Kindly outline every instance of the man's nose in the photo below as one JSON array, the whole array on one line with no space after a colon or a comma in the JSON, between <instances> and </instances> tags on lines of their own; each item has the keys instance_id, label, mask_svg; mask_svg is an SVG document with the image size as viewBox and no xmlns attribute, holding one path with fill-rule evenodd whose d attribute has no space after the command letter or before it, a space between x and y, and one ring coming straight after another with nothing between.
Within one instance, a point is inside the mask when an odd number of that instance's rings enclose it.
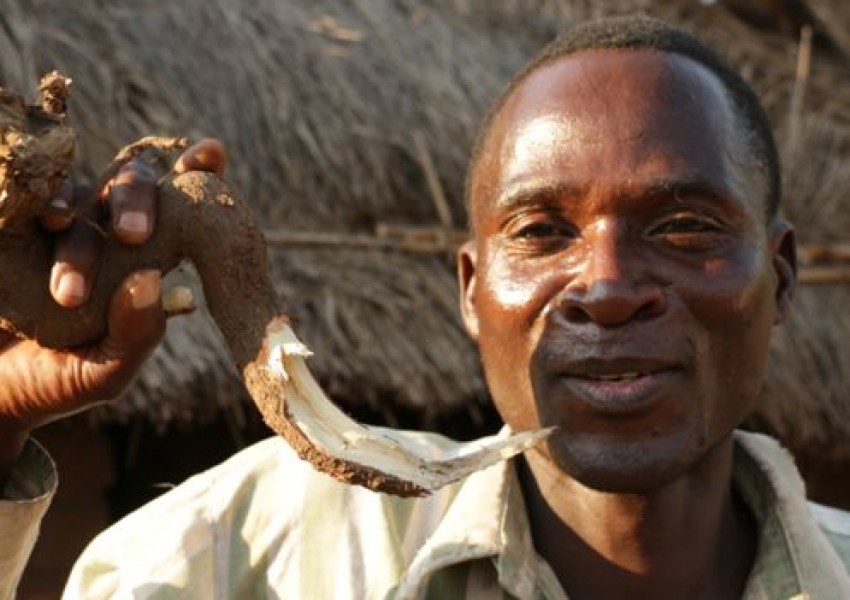
<instances>
[{"instance_id":1,"label":"man's nose","mask_svg":"<svg viewBox=\"0 0 850 600\"><path fill-rule=\"evenodd\" d=\"M636 241L630 239L623 227L613 222L604 221L594 225L584 236L584 260L578 262L576 274L565 287L559 298L560 310L569 321L578 323L591 322L606 326L616 326L635 320L652 318L663 313L666 307L665 288L652 277L652 269L649 260Z\"/></svg>"}]
</instances>

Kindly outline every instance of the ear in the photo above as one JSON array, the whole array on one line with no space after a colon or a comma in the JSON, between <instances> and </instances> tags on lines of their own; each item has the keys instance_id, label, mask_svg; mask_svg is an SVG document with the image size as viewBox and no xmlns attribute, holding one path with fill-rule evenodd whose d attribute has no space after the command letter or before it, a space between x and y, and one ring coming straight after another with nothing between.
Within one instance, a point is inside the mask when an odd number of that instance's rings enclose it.
<instances>
[{"instance_id":1,"label":"ear","mask_svg":"<svg viewBox=\"0 0 850 600\"><path fill-rule=\"evenodd\" d=\"M461 315L466 331L471 338L478 341L479 327L477 311L475 304L476 272L476 265L477 257L473 241L466 241L459 249L457 253L457 270L460 293L460 307Z\"/></svg>"},{"instance_id":2,"label":"ear","mask_svg":"<svg viewBox=\"0 0 850 600\"><path fill-rule=\"evenodd\" d=\"M772 262L774 270L777 275L777 284L775 296L775 307L774 324L780 324L788 318L791 309L796 288L797 280L796 241L794 229L786 220L776 218L770 229L771 240Z\"/></svg>"}]
</instances>

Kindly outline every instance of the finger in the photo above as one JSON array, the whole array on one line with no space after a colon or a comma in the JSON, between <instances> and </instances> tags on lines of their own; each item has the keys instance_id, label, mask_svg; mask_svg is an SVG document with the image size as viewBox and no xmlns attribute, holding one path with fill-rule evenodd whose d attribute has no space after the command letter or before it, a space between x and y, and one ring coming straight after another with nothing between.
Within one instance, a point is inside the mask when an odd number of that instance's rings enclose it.
<instances>
[{"instance_id":1,"label":"finger","mask_svg":"<svg viewBox=\"0 0 850 600\"><path fill-rule=\"evenodd\" d=\"M118 173L106 186L106 193L111 214L112 227L117 240L128 245L140 245L146 242L153 231L155 223L157 191L156 186L159 175L151 164L143 160L132 160L122 167Z\"/></svg>"},{"instance_id":2,"label":"finger","mask_svg":"<svg viewBox=\"0 0 850 600\"><path fill-rule=\"evenodd\" d=\"M213 138L205 138L184 151L175 163L173 170L178 174L193 170L210 172L221 175L226 168L227 158L227 152L222 142Z\"/></svg>"},{"instance_id":3,"label":"finger","mask_svg":"<svg viewBox=\"0 0 850 600\"><path fill-rule=\"evenodd\" d=\"M108 321L108 332L105 338L85 356L82 389L89 390L87 402L109 400L117 396L134 378L145 359L152 353L164 334L166 318L161 306L161 274L154 269L133 273L122 282L111 300Z\"/></svg>"},{"instance_id":4,"label":"finger","mask_svg":"<svg viewBox=\"0 0 850 600\"><path fill-rule=\"evenodd\" d=\"M55 232L63 231L69 227L73 221L73 185L69 180L65 180L56 191L50 203L45 212L41 217L41 223L48 231Z\"/></svg>"},{"instance_id":5,"label":"finger","mask_svg":"<svg viewBox=\"0 0 850 600\"><path fill-rule=\"evenodd\" d=\"M96 225L99 213L98 207L93 205L64 232L57 237L55 261L50 278L50 290L55 300L63 307L74 308L84 303L88 297L96 272L96 266L102 250L103 235Z\"/></svg>"},{"instance_id":6,"label":"finger","mask_svg":"<svg viewBox=\"0 0 850 600\"><path fill-rule=\"evenodd\" d=\"M134 273L127 277L117 291L110 305L108 334L102 343L101 348L107 357L122 359L135 358L141 360L149 355L161 338L164 332L166 316L162 308L161 293L161 276L158 270L145 270Z\"/></svg>"}]
</instances>

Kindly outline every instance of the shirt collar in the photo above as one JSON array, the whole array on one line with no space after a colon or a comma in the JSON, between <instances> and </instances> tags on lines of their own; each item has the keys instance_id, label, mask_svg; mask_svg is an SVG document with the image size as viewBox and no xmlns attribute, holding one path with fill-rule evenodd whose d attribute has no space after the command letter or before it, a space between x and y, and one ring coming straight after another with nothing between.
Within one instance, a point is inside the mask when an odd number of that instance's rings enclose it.
<instances>
[{"instance_id":1,"label":"shirt collar","mask_svg":"<svg viewBox=\"0 0 850 600\"><path fill-rule=\"evenodd\" d=\"M752 511L759 527L760 537L755 565L748 581L745 598L791 598L796 596L850 598L850 577L810 514L804 493L804 487L791 457L771 437L735 431L736 444L733 482ZM513 461L504 461L466 478L434 533L417 553L397 588L399 598L419 598L431 576L441 569L460 562L493 557L501 586L518 598L530 597L538 583L537 579L548 567L534 550L524 501Z\"/></svg>"},{"instance_id":2,"label":"shirt collar","mask_svg":"<svg viewBox=\"0 0 850 600\"><path fill-rule=\"evenodd\" d=\"M795 597L828 598L850 598L850 577L838 556L812 517L805 495L805 488L792 458L774 439L759 434L735 432L736 443L733 476L733 483L752 512L759 528L759 541L756 560L743 598L791 598Z\"/></svg>"},{"instance_id":3,"label":"shirt collar","mask_svg":"<svg viewBox=\"0 0 850 600\"><path fill-rule=\"evenodd\" d=\"M492 558L502 587L517 598L532 597L542 570L547 576L551 574L547 564L538 557L534 549L524 500L516 472L514 461L502 461L486 469L476 472L463 481L447 512L432 535L421 548L402 577L397 590L396 598L420 598L427 587L429 579L438 571L453 564L470 560ZM506 425L499 435L510 434Z\"/></svg>"},{"instance_id":4,"label":"shirt collar","mask_svg":"<svg viewBox=\"0 0 850 600\"><path fill-rule=\"evenodd\" d=\"M418 551L402 578L397 589L397 598L419 598L427 586L428 580L439 570L453 564L470 560L500 556L505 549L505 541L501 533L501 525L509 506L506 496L511 486L507 485L508 473L513 471L512 463L503 461L486 469L476 472L464 480L456 496L433 534ZM525 518L524 508L520 513Z\"/></svg>"}]
</instances>

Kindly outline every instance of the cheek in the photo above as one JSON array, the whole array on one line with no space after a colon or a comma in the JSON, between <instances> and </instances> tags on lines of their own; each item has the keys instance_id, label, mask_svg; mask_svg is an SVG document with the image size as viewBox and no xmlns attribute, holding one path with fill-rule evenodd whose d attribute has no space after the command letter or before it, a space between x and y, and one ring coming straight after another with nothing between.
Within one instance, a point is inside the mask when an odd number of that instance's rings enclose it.
<instances>
[{"instance_id":1,"label":"cheek","mask_svg":"<svg viewBox=\"0 0 850 600\"><path fill-rule=\"evenodd\" d=\"M486 295L488 304L492 304L495 310L503 314L520 315L527 313L539 295L542 283L538 275L511 262L503 259L497 254L489 264L486 275L483 281L483 288L482 292Z\"/></svg>"},{"instance_id":2,"label":"cheek","mask_svg":"<svg viewBox=\"0 0 850 600\"><path fill-rule=\"evenodd\" d=\"M772 323L774 306L771 264L761 254L753 253L744 253L735 260L721 259L707 262L702 271L694 274L680 285L680 295L689 306L693 315L709 331L718 332L727 331L731 336L740 331L741 336L745 335L741 328L749 328L753 321L766 321Z\"/></svg>"},{"instance_id":3,"label":"cheek","mask_svg":"<svg viewBox=\"0 0 850 600\"><path fill-rule=\"evenodd\" d=\"M698 325L697 354L705 357L699 363L701 387L720 400L705 409L719 413L708 419L717 422L720 427L735 426L757 401L763 384L766 370L769 339L772 330L774 307L772 271L764 259L757 255L746 261L719 261L707 264L704 272L689 285L681 285L681 297Z\"/></svg>"},{"instance_id":4,"label":"cheek","mask_svg":"<svg viewBox=\"0 0 850 600\"><path fill-rule=\"evenodd\" d=\"M479 276L475 300L479 323L478 345L489 389L503 420L516 429L527 429L538 425L530 377L530 364L542 331L549 299L557 293L558 282L552 271L522 268L495 256Z\"/></svg>"},{"instance_id":5,"label":"cheek","mask_svg":"<svg viewBox=\"0 0 850 600\"><path fill-rule=\"evenodd\" d=\"M488 332L496 336L527 337L535 327L535 324L546 311L552 297L556 295L562 284L556 270L541 264L530 265L510 260L504 256L504 252L495 252L480 280L481 289L477 290L479 314L486 322Z\"/></svg>"}]
</instances>

